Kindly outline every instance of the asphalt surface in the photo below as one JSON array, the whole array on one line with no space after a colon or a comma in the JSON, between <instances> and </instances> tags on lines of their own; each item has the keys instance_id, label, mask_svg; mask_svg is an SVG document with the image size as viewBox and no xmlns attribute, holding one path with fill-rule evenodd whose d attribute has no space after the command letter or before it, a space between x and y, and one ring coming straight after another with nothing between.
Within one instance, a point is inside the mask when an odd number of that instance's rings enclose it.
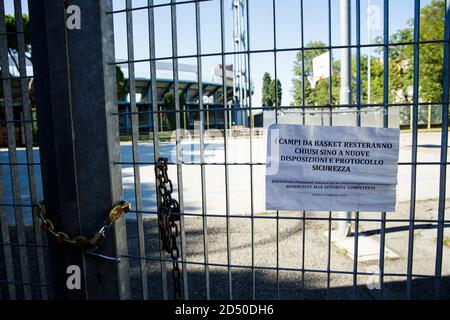
<instances>
[{"instance_id":1,"label":"asphalt surface","mask_svg":"<svg viewBox=\"0 0 450 320\"><path fill-rule=\"evenodd\" d=\"M230 286L233 299L253 299L253 292L256 299L353 299L353 260L332 244L331 247L323 233L328 231L328 221L306 220L303 259L303 219L277 219L267 214L253 220L241 217L228 219L229 238L227 242L227 219L219 217L208 217L205 221L199 217L185 217L185 247L187 280L189 299L206 299L207 289L211 299L229 299ZM399 259L385 261L385 274L383 290L369 289L368 284L373 283L373 276L358 275L355 292L358 299L407 299L407 283L406 279L409 232L407 223L387 222L386 227L386 246L400 255ZM423 222L415 224L413 273L424 277L413 277L411 284L412 299L433 299L436 243L436 224ZM146 262L144 273L147 278L150 299L163 299L163 290L161 269L157 223L154 219L146 219L144 223ZM128 258L133 299L140 299L142 295L140 281L141 273L138 257L137 224L130 220L127 224L128 246ZM441 283L441 298L450 298L450 247L443 245L443 277ZM433 218L434 201L419 201L416 207L417 219L425 220ZM380 232L380 222L360 222L360 233L378 240ZM29 246L28 253L32 284L38 282L36 250ZM358 272L375 273L378 260L370 263L357 263ZM172 296L171 263L165 263L168 298ZM17 246L13 246L16 281L21 281ZM409 214L409 203L401 203L399 210L402 219ZM328 214L307 212L307 218L319 217L326 218ZM12 244L17 242L15 228L11 227ZM7 296L7 286L3 282L0 286L3 296ZM300 217L300 213L290 212L279 216ZM28 243L33 241L31 229L27 228ZM38 286L32 286L34 297L38 297ZM209 267L205 269L205 243ZM20 284L17 288L18 298L23 297ZM4 266L0 263L0 275L5 275ZM450 237L449 229L446 225L445 236ZM305 274L297 270L304 264ZM204 221L206 223L207 237L204 237ZM47 258L47 277L50 279L48 260ZM330 226L334 229L338 226L333 222ZM164 252L162 258L171 259ZM4 254L0 249L0 262ZM228 268L228 261L234 267ZM207 287L207 273L210 279ZM404 274L401 276L392 276L392 274ZM283 270L276 271L277 266ZM251 266L255 266L253 274ZM331 271L329 278L327 270Z\"/></svg>"},{"instance_id":2,"label":"asphalt surface","mask_svg":"<svg viewBox=\"0 0 450 320\"><path fill-rule=\"evenodd\" d=\"M228 226L230 236L227 242L227 222L225 218L207 217L206 222L208 236L204 239L204 219L190 217L185 219L185 248L186 260L197 264L187 264L187 281L190 299L205 299L207 290L207 272L209 277L209 290L211 299L229 299L231 272L232 299L253 299L253 277L255 281L255 298L260 299L353 299L354 263L346 254L333 245L329 246L328 239L322 234L329 230L328 221L306 220L304 255L303 262L303 221L299 219L277 219L266 214L266 218L255 219L252 228L251 219L243 218L230 218ZM386 227L386 246L400 255L399 259L385 261L385 273L383 290L369 289L368 284L373 284L374 276L358 275L356 285L357 299L407 299L407 283L406 279L409 232L407 223L387 222ZM433 297L435 283L432 277L435 271L436 225L432 223L417 223L414 235L414 251L413 274L429 277L414 277L411 282L412 299L429 299ZM162 277L160 262L149 262L147 271L150 296L157 299L162 297ZM159 258L156 223L152 220L146 220L146 251L150 257ZM441 285L441 298L450 297L450 247L444 245L443 266L443 277ZM380 222L359 222L360 232L379 241ZM434 210L432 201L422 201L417 203L417 219L431 219L430 211ZM134 222L129 222L128 227L130 255L137 255L137 240ZM377 273L378 260L367 263L358 263L357 268L358 272ZM135 281L133 293L138 299L140 291L138 281L140 274L136 261L130 260ZM409 204L403 202L399 208L402 218L409 214ZM171 264L167 264L169 295L172 287L170 280ZM308 213L306 217L329 217L321 213ZM213 265L205 269L205 241L207 249L208 263ZM304 269L312 272L289 271L286 269L301 269L304 262ZM300 217L300 213L293 212L282 216ZM334 230L338 226L334 221L331 226ZM269 269L278 267L283 270L278 271ZM226 268L228 262L234 267ZM256 267L253 275L251 265ZM332 271L328 279L328 270ZM231 256L227 255L230 247ZM445 235L450 236L447 229ZM252 233L254 241L252 249ZM167 260L171 257L163 255ZM254 258L252 265L252 251Z\"/></svg>"},{"instance_id":3,"label":"asphalt surface","mask_svg":"<svg viewBox=\"0 0 450 320\"><path fill-rule=\"evenodd\" d=\"M260 164L265 162L266 149L264 136L253 138L251 146L248 138L229 139L227 150L228 162L239 164L228 166L229 183L228 187L230 210L233 214L250 214L252 206L250 199L253 195L253 213L265 212L265 166ZM223 139L210 139L205 141L204 161L211 164L205 166L205 200L208 214L226 214L225 197L226 191L224 166L216 164L224 161L225 153ZM183 165L183 190L185 211L189 213L199 213L202 208L201 170L199 165ZM417 165L417 187L416 200L438 199L439 195L439 189L440 169L438 165ZM418 162L440 162L440 132L419 132L418 141ZM142 194L142 209L146 211L156 211L154 172L153 165L139 165ZM397 202L409 201L411 194L411 165L399 165L398 172ZM134 177L133 167L129 165L122 165L122 178L124 199L128 201L135 207ZM187 163L200 161L200 147L198 139L183 142L182 160ZM400 138L399 163L411 163L411 133L402 131ZM29 203L27 166L18 166L20 181L20 189L22 203ZM0 168L3 172L4 203L13 203L9 170L9 166L3 164ZM152 162L154 158L152 143L140 142L139 147L139 162ZM163 142L160 146L161 156L165 156L175 161L175 142ZM132 162L132 148L130 143L121 143L121 162ZM42 191L40 166L34 166L36 179L37 198L42 199ZM175 166L169 166L169 172L174 184L175 192L178 191ZM24 149L19 149L17 153L18 162L26 164L26 153ZM2 148L0 152L0 163L8 163L8 152ZM31 223L31 212L27 207L23 207L25 223ZM14 213L12 207L6 207L10 222L14 224ZM39 151L36 147L33 151L34 162L39 163ZM260 165L252 165L252 172L249 165L241 165L250 161ZM446 175L447 186L450 186L450 175ZM446 194L450 194L449 187Z\"/></svg>"}]
</instances>

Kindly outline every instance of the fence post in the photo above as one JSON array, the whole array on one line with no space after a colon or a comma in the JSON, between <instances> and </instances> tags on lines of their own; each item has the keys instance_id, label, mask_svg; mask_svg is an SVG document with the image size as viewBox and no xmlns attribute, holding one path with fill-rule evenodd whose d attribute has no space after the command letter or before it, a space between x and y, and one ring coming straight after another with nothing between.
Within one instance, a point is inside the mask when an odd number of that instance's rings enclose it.
<instances>
[{"instance_id":1,"label":"fence post","mask_svg":"<svg viewBox=\"0 0 450 320\"><path fill-rule=\"evenodd\" d=\"M340 105L348 105L352 104L351 77L351 51L350 47L346 47L342 52L341 65L341 75L340 98ZM351 46L351 2L348 0L340 0L340 7L341 45L345 46ZM340 220L338 224L338 236L344 238L350 235L351 231L351 212L339 212L339 217L347 220Z\"/></svg>"},{"instance_id":2,"label":"fence post","mask_svg":"<svg viewBox=\"0 0 450 320\"><path fill-rule=\"evenodd\" d=\"M113 17L106 12L112 11L112 0L96 1L70 0L29 0L30 28L35 81L43 191L48 214L55 224L56 228L72 235L92 236L104 222L110 207L120 199L122 194L120 167L113 163L119 160L120 153L118 119L111 114L116 108L115 65L109 63L114 61ZM55 299L129 299L129 285L128 262L125 258L117 265L87 256L79 249L60 244L49 238L50 259ZM100 246L101 254L115 256L127 255L125 220L121 218L108 233ZM78 265L81 270L81 289L68 290L66 283L68 275L66 271L69 265ZM66 8L71 5L77 5L80 9L81 29L66 29L66 19L74 16Z\"/></svg>"}]
</instances>

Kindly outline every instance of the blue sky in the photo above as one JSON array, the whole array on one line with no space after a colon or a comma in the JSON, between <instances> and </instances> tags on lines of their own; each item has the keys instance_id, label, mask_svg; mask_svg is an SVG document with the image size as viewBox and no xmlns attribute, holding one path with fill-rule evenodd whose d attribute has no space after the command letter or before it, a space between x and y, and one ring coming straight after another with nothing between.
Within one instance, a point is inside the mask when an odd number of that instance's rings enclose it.
<instances>
[{"instance_id":1,"label":"blue sky","mask_svg":"<svg viewBox=\"0 0 450 320\"><path fill-rule=\"evenodd\" d=\"M276 48L292 48L301 47L300 0L275 0L276 38ZM249 5L250 37L249 50L274 49L273 12L273 0L248 0ZM220 0L200 2L201 53L220 53ZM303 0L304 12L304 34L305 44L311 41L320 41L328 43L328 0ZM178 55L196 55L195 5L191 3L177 5L178 43ZM155 8L156 57L160 58L172 56L171 45L170 6ZM261 97L261 81L263 73L267 71L274 77L274 58L272 53L251 54L251 76L254 86L253 105L259 108ZM149 59L148 21L147 10L135 10L133 14L134 44L135 59ZM292 66L296 51L280 52L277 56L277 75L282 83L283 93L282 105L288 105L292 100L291 90ZM389 0L389 20L390 34L403 27L414 14L414 0ZM116 60L127 59L125 13L114 14ZM331 35L332 45L339 45L339 0L331 0ZM225 0L225 51L232 51L232 19L231 0ZM211 69L221 62L221 55L202 58L202 77L204 81L212 81ZM361 0L361 43L369 43L365 21L368 0ZM136 64L137 75L149 76L149 64L145 62ZM352 0L352 43L355 43L355 0ZM114 10L125 8L125 0L113 0ZM13 0L5 0L6 13L13 13ZM133 7L147 6L147 0L132 0ZM372 5L377 5L383 13L383 0L371 0ZM376 37L382 35L383 29L372 30L372 40ZM197 64L196 59L180 59L180 63ZM169 0L154 0L155 4L169 3ZM432 0L421 0L421 6L429 4ZM333 54L333 59L339 59L339 53L337 49ZM24 11L27 12L27 1L22 0ZM227 56L227 63L232 63L232 56Z\"/></svg>"}]
</instances>

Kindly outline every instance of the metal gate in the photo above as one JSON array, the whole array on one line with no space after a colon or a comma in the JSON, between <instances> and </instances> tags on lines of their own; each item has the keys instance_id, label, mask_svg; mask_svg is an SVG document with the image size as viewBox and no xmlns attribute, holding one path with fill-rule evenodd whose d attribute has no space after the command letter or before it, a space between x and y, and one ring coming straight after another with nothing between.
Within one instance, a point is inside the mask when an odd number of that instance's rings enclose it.
<instances>
[{"instance_id":1,"label":"metal gate","mask_svg":"<svg viewBox=\"0 0 450 320\"><path fill-rule=\"evenodd\" d=\"M159 207L154 166L160 156L170 157L168 172L180 205L179 239L182 295L183 299L376 299L447 298L450 292L449 221L446 212L450 38L450 7L446 0L431 1L441 6L443 35L436 39L423 39L421 19L427 19L420 0L409 1L413 11L412 38L395 38L390 31L392 0L375 1L382 23L378 39L362 41L368 1L322 1L326 9L319 24L312 26L311 2L274 0L98 1L28 1L30 24L23 14L23 1L0 1L0 47L2 78L0 128L7 132L7 148L0 150L0 216L1 234L0 293L2 299L97 298L169 299L173 296L172 259L162 248L157 220ZM402 131L405 148L398 167L406 178L400 193L408 196L395 213L274 212L261 209L265 161L263 128L257 128L254 113L261 113L267 123L286 122L301 124L397 126L398 109L407 110L409 131ZM93 235L111 206L122 198L132 204L132 210L112 228L99 249L102 255L120 258L120 264L84 254L81 250L62 245L43 234L35 212L42 197L57 228L71 235ZM442 52L442 76L438 77L442 95L434 102L423 98L421 72L421 58L432 48ZM401 46L411 48L412 60L404 63L408 71L402 76L411 78L411 101L394 101L391 79L394 51ZM320 80L328 101L312 104L308 98L314 90L308 80L308 52L329 53L329 80ZM278 99L285 59L297 56L297 99L291 106ZM269 107L254 99L254 76L269 68L273 76L274 101ZM368 64L364 51L377 50L381 91L368 94L361 75ZM351 71L347 80L354 98L333 96L337 75L334 56L347 61ZM440 108L441 126L429 136L418 129L421 108ZM347 221L353 225L350 250L334 245L332 230ZM82 275L82 290L67 290L67 266L79 265ZM312 27L326 29L326 43L311 46L305 42ZM332 38L337 13L347 10L352 20L340 25L341 41ZM375 257L361 258L361 240L375 238ZM255 43L254 22L264 13L263 45ZM286 45L278 29L290 26L297 39ZM206 80L204 69L215 63L214 80ZM298 22L284 16L287 11L298 13ZM81 25L68 27L79 12ZM433 179L430 185L417 178L430 175ZM423 201L419 193L429 191L433 195ZM196 75L194 81L180 76L189 72ZM26 67L32 53L33 71ZM9 63L17 58L16 73ZM209 39L216 39L213 48L208 47ZM378 123L369 123L371 113ZM15 17L12 24L7 10ZM39 142L35 131L39 127ZM428 149L437 151L430 156Z\"/></svg>"}]
</instances>

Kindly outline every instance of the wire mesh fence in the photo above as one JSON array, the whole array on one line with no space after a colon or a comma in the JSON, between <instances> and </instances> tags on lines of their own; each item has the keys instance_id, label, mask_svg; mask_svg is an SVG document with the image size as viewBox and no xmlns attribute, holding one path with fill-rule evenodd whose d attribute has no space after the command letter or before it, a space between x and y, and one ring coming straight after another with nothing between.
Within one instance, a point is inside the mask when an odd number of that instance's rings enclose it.
<instances>
[{"instance_id":1,"label":"wire mesh fence","mask_svg":"<svg viewBox=\"0 0 450 320\"><path fill-rule=\"evenodd\" d=\"M0 47L2 78L1 94L0 127L2 131L0 158L0 214L1 236L0 292L2 299L49 299L49 280L48 265L45 261L47 256L46 237L42 232L38 220L32 213L38 202L42 197L40 173L39 153L37 148L36 132L37 124L34 116L36 107L33 98L33 77L31 61L31 51L28 31L29 22L26 5L19 1L0 2Z\"/></svg>"},{"instance_id":2,"label":"wire mesh fence","mask_svg":"<svg viewBox=\"0 0 450 320\"><path fill-rule=\"evenodd\" d=\"M307 1L243 1L162 1L139 4L130 1L114 4L116 42L127 42L125 58L115 63L124 68L129 89L129 108L115 116L129 116L132 132L129 158L122 155L121 166L129 170L130 180L124 178L124 184L134 188L130 200L136 203L136 252L129 257L139 265L137 278L141 279L144 298L168 298L170 291L170 257L157 254L156 201L148 198L155 195L151 176L153 162L161 155L169 156L172 164L170 170L181 205L181 223L184 298L290 298L294 297L351 298L413 297L418 287L427 288L438 295L442 282L445 219L446 143L447 132L446 95L434 101L425 101L420 94L420 55L429 44L447 50L448 42L443 32L437 40L421 37L423 10L420 1L409 2L413 12L412 39L394 39L389 29L393 19L389 1L373 2L378 10L380 24L378 37L368 38L362 35L366 20L367 1L351 1L351 42L345 46L336 39L339 1L323 1L322 11L312 24L313 5ZM406 196L397 213L355 213L348 220L354 224L354 248L351 253L335 248L331 232L342 218L339 213L287 212L265 212L261 194L265 162L263 138L255 135L253 113L262 113L265 129L272 123L397 127L411 124L411 131L401 135L411 144L410 155L399 162L403 174L409 174L408 185L402 184ZM269 106L259 103L254 84L261 90L257 78L267 71L276 79L287 70L285 61L297 57L297 86L291 89L298 96L290 106L278 98ZM419 140L425 140L425 135L418 131L423 108L437 108L442 125L435 137L442 140L439 148L441 157L430 161L418 160ZM428 167L437 170L441 185L433 207L433 219L417 213L418 171ZM412 93L404 100L395 99L391 69L397 62L393 53L399 46L411 49L410 73ZM329 52L330 77L319 81L325 98L314 100L306 65L313 64L309 52L314 54ZM353 57L352 100L346 103L339 102L339 74L335 63L347 48ZM421 254L414 251L418 230L425 226L436 231L432 266L423 267ZM204 69L215 65L216 92L214 112L221 115L222 122L213 128L218 131L216 140L209 137L211 89ZM369 264L359 261L358 240L375 233L378 242L377 257ZM367 82L361 75L367 67L367 52L374 50L370 69L375 69L374 60L380 65L378 79L382 84L378 93L368 94ZM197 69L192 81L179 70L181 64L190 64ZM147 113L151 119L149 136L141 135L141 120ZM313 27L323 30L324 43L310 42ZM368 290L367 285L374 277L379 280L379 290ZM399 261L391 256L389 247L404 251ZM171 116L174 132L169 139L165 122ZM287 24L294 39L283 36L277 29L285 30ZM165 75L159 72L158 63L170 65ZM163 102L167 93L175 99L171 105ZM142 86L142 70L146 68L148 81ZM400 241L393 235L397 229L404 231ZM286 7L297 14L296 21L291 14L286 17ZM195 97L188 108L185 97L190 95ZM281 91L281 82L275 81L274 91ZM440 6L443 19L447 4L442 2ZM185 118L194 119L192 127L186 126ZM124 49L116 44L116 57ZM161 83L161 78L169 79L167 85ZM260 244L264 234L268 244ZM147 104L148 110L141 109L141 104ZM257 24L258 19L265 19L264 24ZM447 87L444 74L442 86Z\"/></svg>"},{"instance_id":3,"label":"wire mesh fence","mask_svg":"<svg viewBox=\"0 0 450 320\"><path fill-rule=\"evenodd\" d=\"M174 184L174 196L180 202L180 259L183 299L380 299L445 298L449 295L448 218L446 211L449 68L449 5L447 1L405 1L404 9L412 18L406 33L396 33L398 4L385 0L350 0L350 38L346 45L339 37L341 30L339 0L314 1L247 0L137 1L112 1L112 10L104 13L114 19L115 57L117 88L117 111L108 116L119 120L120 160L112 164L121 168L124 199L132 203L132 210L127 219L127 255L120 257L128 261L132 299L168 299L173 295L172 258L162 250L158 225L158 200L154 166L160 156L169 157L169 175ZM265 211L265 131L271 123L389 127L401 127L397 212L355 212L349 217L337 212ZM38 152L33 146L34 130L32 76L27 70L27 45L21 1L14 0L15 31L9 31L5 7L0 8L0 40L3 92L0 116L7 133L7 149L2 149L0 177L0 223L2 228L1 298L49 298L49 275L45 264L46 242L31 211L41 197ZM340 97L340 63L346 53L350 54L351 73L350 84L352 98L344 103ZM333 232L342 220L353 225L350 246L336 247ZM312 79L313 58L327 53L328 78ZM429 16L438 21L437 35L429 36ZM11 71L8 55L18 59L18 72ZM366 257L362 253L368 238L374 240ZM268 91L263 90L265 73L272 77ZM21 129L24 143L22 150L16 146L20 137ZM370 36L367 22L375 15ZM430 65L439 67L429 72Z\"/></svg>"}]
</instances>

